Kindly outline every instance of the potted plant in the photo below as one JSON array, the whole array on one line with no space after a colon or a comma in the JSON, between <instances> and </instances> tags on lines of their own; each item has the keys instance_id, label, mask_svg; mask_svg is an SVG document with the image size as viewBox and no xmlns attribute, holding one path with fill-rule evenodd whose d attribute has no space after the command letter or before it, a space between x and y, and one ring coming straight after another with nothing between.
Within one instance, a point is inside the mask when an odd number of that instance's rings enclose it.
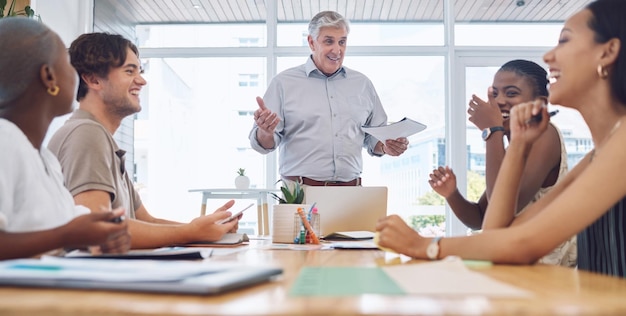
<instances>
[{"instance_id":1,"label":"potted plant","mask_svg":"<svg viewBox=\"0 0 626 316\"><path fill-rule=\"evenodd\" d=\"M35 12L34 11L30 6L31 5L26 5L23 9L19 10L15 10L16 0L12 0L8 10L5 16L5 9L8 2L8 0L0 0L0 18L6 17L17 16L23 16L31 18L35 16Z\"/></svg>"},{"instance_id":2,"label":"potted plant","mask_svg":"<svg viewBox=\"0 0 626 316\"><path fill-rule=\"evenodd\" d=\"M283 183L280 189L282 193L282 197L272 192L271 195L281 204L301 204L304 199L304 190L298 182L294 182L293 189L288 186L284 181L280 180L278 181Z\"/></svg>"},{"instance_id":3,"label":"potted plant","mask_svg":"<svg viewBox=\"0 0 626 316\"><path fill-rule=\"evenodd\" d=\"M235 179L235 187L238 189L248 189L250 185L250 180L245 174L245 169L240 167L237 171L238 176Z\"/></svg>"},{"instance_id":4,"label":"potted plant","mask_svg":"<svg viewBox=\"0 0 626 316\"><path fill-rule=\"evenodd\" d=\"M292 184L288 184L281 180L278 180L283 182L281 189L282 196L272 192L270 194L277 200L279 204L273 206L272 215L272 226L271 230L273 243L294 243L294 237L299 236L301 228L301 222L297 212L298 207L306 211L310 209L310 205L302 204L304 200L304 190L300 184L296 182Z\"/></svg>"}]
</instances>

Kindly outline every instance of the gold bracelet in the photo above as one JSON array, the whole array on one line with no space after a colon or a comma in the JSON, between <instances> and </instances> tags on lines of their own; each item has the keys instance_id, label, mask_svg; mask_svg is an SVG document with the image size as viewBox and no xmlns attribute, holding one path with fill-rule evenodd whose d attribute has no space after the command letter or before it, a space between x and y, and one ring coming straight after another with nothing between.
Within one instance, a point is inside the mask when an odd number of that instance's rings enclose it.
<instances>
[{"instance_id":1,"label":"gold bracelet","mask_svg":"<svg viewBox=\"0 0 626 316\"><path fill-rule=\"evenodd\" d=\"M381 149L381 150L384 156L386 154L385 150L384 147L385 149L385 144L384 143L380 143L382 144Z\"/></svg>"}]
</instances>

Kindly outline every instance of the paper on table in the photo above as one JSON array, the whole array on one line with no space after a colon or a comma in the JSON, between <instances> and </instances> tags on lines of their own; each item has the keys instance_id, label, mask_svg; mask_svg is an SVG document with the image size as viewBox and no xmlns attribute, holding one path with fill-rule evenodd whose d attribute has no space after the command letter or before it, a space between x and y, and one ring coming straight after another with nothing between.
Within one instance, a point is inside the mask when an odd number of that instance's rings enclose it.
<instances>
[{"instance_id":1,"label":"paper on table","mask_svg":"<svg viewBox=\"0 0 626 316\"><path fill-rule=\"evenodd\" d=\"M397 122L387 125L375 127L369 127L363 126L362 128L364 132L371 135L380 141L383 142L388 139L396 139L402 137L407 137L411 135L415 134L425 129L426 125L405 117L401 120Z\"/></svg>"},{"instance_id":2,"label":"paper on table","mask_svg":"<svg viewBox=\"0 0 626 316\"><path fill-rule=\"evenodd\" d=\"M428 263L406 264L393 266L381 267L401 288L409 294L430 295L479 295L491 297L532 297L531 293L527 291L490 278L487 276L471 270L466 267L461 260L445 260Z\"/></svg>"}]
</instances>

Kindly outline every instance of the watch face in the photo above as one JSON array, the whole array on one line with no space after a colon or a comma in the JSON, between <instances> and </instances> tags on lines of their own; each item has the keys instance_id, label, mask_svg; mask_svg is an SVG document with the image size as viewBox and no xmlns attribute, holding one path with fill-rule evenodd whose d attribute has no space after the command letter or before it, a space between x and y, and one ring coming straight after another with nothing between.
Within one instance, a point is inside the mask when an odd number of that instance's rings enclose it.
<instances>
[{"instance_id":1,"label":"watch face","mask_svg":"<svg viewBox=\"0 0 626 316\"><path fill-rule=\"evenodd\" d=\"M434 243L429 244L426 250L427 255L429 259L433 259L433 260L437 258L439 250L439 246L437 242L432 242Z\"/></svg>"},{"instance_id":2,"label":"watch face","mask_svg":"<svg viewBox=\"0 0 626 316\"><path fill-rule=\"evenodd\" d=\"M482 138L483 140L487 140L490 134L490 129L488 128L484 129L483 128L482 134Z\"/></svg>"}]
</instances>

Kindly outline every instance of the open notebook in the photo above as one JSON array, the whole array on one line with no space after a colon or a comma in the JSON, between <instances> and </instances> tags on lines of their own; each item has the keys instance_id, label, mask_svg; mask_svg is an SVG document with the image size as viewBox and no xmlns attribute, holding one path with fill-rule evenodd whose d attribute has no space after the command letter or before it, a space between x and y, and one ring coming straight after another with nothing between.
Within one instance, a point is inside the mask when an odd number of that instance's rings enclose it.
<instances>
[{"instance_id":1,"label":"open notebook","mask_svg":"<svg viewBox=\"0 0 626 316\"><path fill-rule=\"evenodd\" d=\"M315 203L320 215L320 228L321 236L327 239L340 231L339 239L362 239L373 238L373 234L377 220L382 217L386 216L387 210L387 187L343 186L305 186L305 204L311 204Z\"/></svg>"},{"instance_id":2,"label":"open notebook","mask_svg":"<svg viewBox=\"0 0 626 316\"><path fill-rule=\"evenodd\" d=\"M41 259L27 259L9 260L0 262L0 286L47 287L104 290L166 293L197 294L201 295L216 294L268 281L282 273L282 268L262 266L245 266L235 262L207 262L106 259L99 260L71 258L45 257Z\"/></svg>"}]
</instances>

